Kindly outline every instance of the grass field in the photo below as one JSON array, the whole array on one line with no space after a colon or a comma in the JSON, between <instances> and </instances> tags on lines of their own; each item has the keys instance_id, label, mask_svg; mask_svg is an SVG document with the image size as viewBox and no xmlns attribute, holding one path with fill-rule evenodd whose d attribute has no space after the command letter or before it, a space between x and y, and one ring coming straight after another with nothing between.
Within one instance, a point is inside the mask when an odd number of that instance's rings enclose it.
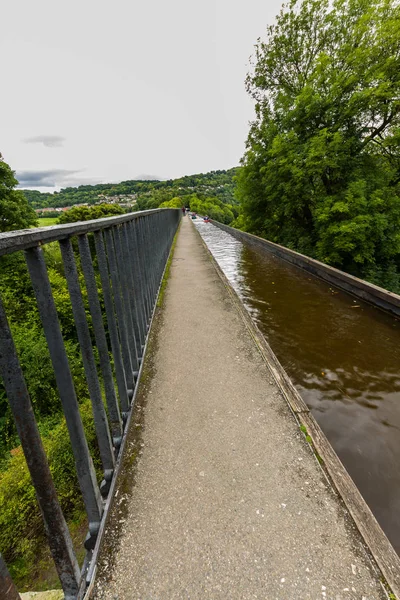
<instances>
[{"instance_id":1,"label":"grass field","mask_svg":"<svg viewBox=\"0 0 400 600\"><path fill-rule=\"evenodd\" d=\"M38 227L41 227L53 225L57 224L58 217L42 217L38 219Z\"/></svg>"}]
</instances>

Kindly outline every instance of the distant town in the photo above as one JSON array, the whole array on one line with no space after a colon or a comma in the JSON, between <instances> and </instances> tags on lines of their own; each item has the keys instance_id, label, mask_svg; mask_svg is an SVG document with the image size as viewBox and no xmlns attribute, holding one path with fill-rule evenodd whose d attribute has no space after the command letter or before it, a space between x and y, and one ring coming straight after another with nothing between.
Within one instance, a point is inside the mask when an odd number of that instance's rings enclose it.
<instances>
[{"instance_id":1,"label":"distant town","mask_svg":"<svg viewBox=\"0 0 400 600\"><path fill-rule=\"evenodd\" d=\"M90 203L86 202L82 203L77 203L73 205L62 207L50 207L38 208L34 210L39 217L44 216L50 213L62 213L68 211L73 208L77 207L86 206L92 206L98 204L116 204L122 207L129 208L133 206L137 203L137 194L129 194L109 196L102 194L98 194L98 201L94 203Z\"/></svg>"}]
</instances>

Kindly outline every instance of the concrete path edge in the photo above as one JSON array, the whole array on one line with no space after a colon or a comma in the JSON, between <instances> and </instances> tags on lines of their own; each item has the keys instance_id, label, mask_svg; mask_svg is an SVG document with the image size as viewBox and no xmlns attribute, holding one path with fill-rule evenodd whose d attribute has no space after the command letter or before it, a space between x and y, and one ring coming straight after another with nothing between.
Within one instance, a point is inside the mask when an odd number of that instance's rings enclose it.
<instances>
[{"instance_id":1,"label":"concrete path edge","mask_svg":"<svg viewBox=\"0 0 400 600\"><path fill-rule=\"evenodd\" d=\"M62 590L48 590L50 591L36 592L26 592L20 594L22 600L63 600L64 594Z\"/></svg>"}]
</instances>

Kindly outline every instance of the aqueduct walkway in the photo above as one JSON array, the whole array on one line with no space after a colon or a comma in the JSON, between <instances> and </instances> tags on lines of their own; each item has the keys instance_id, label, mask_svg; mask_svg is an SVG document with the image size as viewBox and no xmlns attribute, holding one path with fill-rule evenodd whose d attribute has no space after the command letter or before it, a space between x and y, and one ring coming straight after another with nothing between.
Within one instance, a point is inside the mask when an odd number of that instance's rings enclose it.
<instances>
[{"instance_id":1,"label":"aqueduct walkway","mask_svg":"<svg viewBox=\"0 0 400 600\"><path fill-rule=\"evenodd\" d=\"M386 597L380 583L380 576L343 504L324 475L269 371L242 318L213 265L198 235L188 220L183 218L173 259L163 307L157 318L133 419L132 430L142 432L129 440L125 461L126 472L121 476L106 540L119 538L117 543L104 547L92 596L99 600L212 600L352 598L374 600Z\"/></svg>"}]
</instances>

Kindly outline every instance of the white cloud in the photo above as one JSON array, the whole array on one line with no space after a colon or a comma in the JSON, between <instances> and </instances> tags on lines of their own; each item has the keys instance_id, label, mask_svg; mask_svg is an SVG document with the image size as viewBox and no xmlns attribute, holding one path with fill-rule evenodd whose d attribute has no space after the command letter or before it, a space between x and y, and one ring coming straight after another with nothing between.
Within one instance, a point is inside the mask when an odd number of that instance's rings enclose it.
<instances>
[{"instance_id":1,"label":"white cloud","mask_svg":"<svg viewBox=\"0 0 400 600\"><path fill-rule=\"evenodd\" d=\"M34 143L42 144L47 147L59 147L63 146L65 139L64 137L56 135L38 135L33 137L25 138L23 141L26 143Z\"/></svg>"},{"instance_id":2,"label":"white cloud","mask_svg":"<svg viewBox=\"0 0 400 600\"><path fill-rule=\"evenodd\" d=\"M181 0L141 2L92 0L55 3L51 0L7 2L2 9L2 21L19 25L4 31L0 39L0 54L7 57L2 66L2 79L8 83L2 91L2 110L9 118L3 123L0 150L11 167L20 172L61 171L84 172L86 178L96 181L114 181L131 179L138 173L153 173L163 179L235 166L242 155L249 122L253 116L253 107L243 87L249 58L258 37L262 36L280 8L281 0L250 0L243 2L228 0L206 0L198 4Z\"/></svg>"},{"instance_id":3,"label":"white cloud","mask_svg":"<svg viewBox=\"0 0 400 600\"><path fill-rule=\"evenodd\" d=\"M76 185L77 177L74 175L80 171L60 169L49 169L51 170L28 171L16 171L16 177L19 183L19 187L26 188L46 188L65 187L71 185Z\"/></svg>"}]
</instances>

